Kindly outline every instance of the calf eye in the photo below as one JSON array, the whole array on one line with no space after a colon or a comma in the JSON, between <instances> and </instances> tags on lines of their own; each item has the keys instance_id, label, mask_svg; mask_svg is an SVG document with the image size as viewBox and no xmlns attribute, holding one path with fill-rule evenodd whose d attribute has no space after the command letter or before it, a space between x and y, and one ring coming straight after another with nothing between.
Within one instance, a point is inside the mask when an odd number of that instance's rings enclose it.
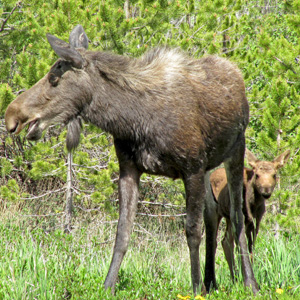
<instances>
[{"instance_id":1,"label":"calf eye","mask_svg":"<svg viewBox=\"0 0 300 300\"><path fill-rule=\"evenodd\" d=\"M273 175L274 180L276 180L276 174Z\"/></svg>"},{"instance_id":2,"label":"calf eye","mask_svg":"<svg viewBox=\"0 0 300 300\"><path fill-rule=\"evenodd\" d=\"M259 179L259 175L257 173L255 178L258 179Z\"/></svg>"}]
</instances>

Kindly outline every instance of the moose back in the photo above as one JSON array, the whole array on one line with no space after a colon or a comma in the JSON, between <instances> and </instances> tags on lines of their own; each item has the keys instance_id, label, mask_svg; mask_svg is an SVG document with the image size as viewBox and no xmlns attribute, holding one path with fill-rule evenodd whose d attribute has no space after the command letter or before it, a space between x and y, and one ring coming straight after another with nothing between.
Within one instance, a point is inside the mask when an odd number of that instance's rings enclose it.
<instances>
[{"instance_id":1,"label":"moose back","mask_svg":"<svg viewBox=\"0 0 300 300\"><path fill-rule=\"evenodd\" d=\"M114 290L119 269L128 246L130 234L137 208L139 180L142 172L182 179L185 185L187 214L186 225L187 240L190 251L192 284L194 293L199 290L201 282L199 259L199 249L204 206L206 201L206 210L209 217L210 205L213 200L210 189L208 171L224 162L228 173L228 184L231 188L232 206L232 221L236 229L236 239L241 251L241 258L245 284L252 287L255 293L258 289L248 255L241 207L243 182L243 165L245 146L245 130L248 123L249 113L242 76L237 67L225 59L211 56L200 59L192 59L177 49L157 48L136 59L104 52L87 51L88 39L82 27L78 25L71 31L69 44L48 33L47 38L52 48L60 58L51 68L48 74L27 91L20 95L8 106L5 117L7 130L11 133L17 134L27 126L27 140L38 140L46 128L53 124L60 123L68 124L67 146L69 150L77 146L79 139L80 118L93 124L112 134L120 167L119 186L120 212L112 261L105 282L105 287ZM206 289L215 284L214 266L212 262L207 270L209 280Z\"/></svg>"}]
</instances>

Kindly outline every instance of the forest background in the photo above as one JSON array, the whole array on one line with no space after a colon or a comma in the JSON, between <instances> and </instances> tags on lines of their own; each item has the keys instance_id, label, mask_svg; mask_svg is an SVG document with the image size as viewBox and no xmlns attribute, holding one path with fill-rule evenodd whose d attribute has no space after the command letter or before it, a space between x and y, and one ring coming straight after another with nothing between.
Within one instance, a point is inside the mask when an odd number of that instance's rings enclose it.
<instances>
[{"instance_id":1,"label":"forest background","mask_svg":"<svg viewBox=\"0 0 300 300\"><path fill-rule=\"evenodd\" d=\"M90 50L108 51L137 58L150 48L161 45L181 48L196 58L211 54L221 55L236 63L242 71L246 85L246 91L250 106L250 123L246 133L247 147L260 159L271 160L287 149L292 150L289 162L280 172L277 187L267 205L267 213L263 220L261 236L266 232L271 240L280 238L285 243L299 239L300 227L300 93L300 0L252 0L246 1L218 0L214 1L178 0L125 0L78 0L22 1L0 0L0 171L0 198L1 224L10 241L12 232L8 227L19 233L26 248L35 247L37 240L30 246L26 245L28 236L32 241L32 234L46 233L68 240L62 232L67 222L73 238L84 231L85 238L101 248L108 248L107 261L108 265L118 212L117 197L118 165L111 136L88 124L84 124L81 136L81 144L73 154L71 174L73 178L72 186L67 186L68 168L68 155L65 145L66 129L59 126L50 127L40 142L33 143L26 141L23 134L17 137L6 134L4 119L5 109L13 99L44 76L57 58L46 39L47 32L67 41L70 32L78 23L83 26L90 40ZM135 239L168 239L176 244L178 236L184 240L185 201L182 181L173 181L167 178L142 175L139 209L134 231ZM73 220L68 219L65 210L67 195L71 191L73 195ZM274 287L288 287L286 280L272 281ZM300 292L299 281L291 287L290 296ZM29 284L25 285L24 300L35 289ZM77 294L61 287L67 300ZM5 290L10 288L0 284L0 295ZM42 289L41 280L31 284ZM300 279L299 266L293 274ZM120 279L120 285L128 286ZM144 299L152 299L148 294Z\"/></svg>"}]
</instances>

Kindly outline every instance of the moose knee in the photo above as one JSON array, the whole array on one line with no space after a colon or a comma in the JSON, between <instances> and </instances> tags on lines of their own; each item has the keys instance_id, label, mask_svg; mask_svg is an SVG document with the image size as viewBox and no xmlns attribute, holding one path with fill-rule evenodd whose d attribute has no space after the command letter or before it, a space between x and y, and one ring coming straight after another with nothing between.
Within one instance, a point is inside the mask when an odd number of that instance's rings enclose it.
<instances>
[{"instance_id":1,"label":"moose knee","mask_svg":"<svg viewBox=\"0 0 300 300\"><path fill-rule=\"evenodd\" d=\"M197 247L200 245L201 237L201 225L197 223L190 224L192 223L187 222L186 227L186 235L189 247Z\"/></svg>"},{"instance_id":2,"label":"moose knee","mask_svg":"<svg viewBox=\"0 0 300 300\"><path fill-rule=\"evenodd\" d=\"M130 239L130 234L126 234L125 232L118 232L117 235L118 235L116 239L115 249L120 253L125 254L128 248L129 243Z\"/></svg>"}]
</instances>

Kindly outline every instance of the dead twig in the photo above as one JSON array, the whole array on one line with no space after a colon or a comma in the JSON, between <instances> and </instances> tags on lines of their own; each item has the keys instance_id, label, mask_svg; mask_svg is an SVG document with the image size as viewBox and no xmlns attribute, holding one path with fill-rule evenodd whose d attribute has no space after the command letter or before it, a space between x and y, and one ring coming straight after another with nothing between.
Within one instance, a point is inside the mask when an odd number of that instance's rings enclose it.
<instances>
[{"instance_id":1,"label":"dead twig","mask_svg":"<svg viewBox=\"0 0 300 300\"><path fill-rule=\"evenodd\" d=\"M20 5L22 1L18 1L16 5L8 15L6 18L7 19L4 19L0 29L0 32L4 31L4 27L8 21L8 20L10 17L14 12Z\"/></svg>"},{"instance_id":2,"label":"dead twig","mask_svg":"<svg viewBox=\"0 0 300 300\"><path fill-rule=\"evenodd\" d=\"M293 68L285 63L281 60L275 56L274 57L274 58L288 69L290 70L295 74L297 74Z\"/></svg>"},{"instance_id":3,"label":"dead twig","mask_svg":"<svg viewBox=\"0 0 300 300\"><path fill-rule=\"evenodd\" d=\"M65 219L64 230L65 233L70 233L71 231L71 225L73 206L73 199L72 180L72 165L73 157L72 152L69 151L68 154L67 164L68 166L67 178L66 197Z\"/></svg>"}]
</instances>

